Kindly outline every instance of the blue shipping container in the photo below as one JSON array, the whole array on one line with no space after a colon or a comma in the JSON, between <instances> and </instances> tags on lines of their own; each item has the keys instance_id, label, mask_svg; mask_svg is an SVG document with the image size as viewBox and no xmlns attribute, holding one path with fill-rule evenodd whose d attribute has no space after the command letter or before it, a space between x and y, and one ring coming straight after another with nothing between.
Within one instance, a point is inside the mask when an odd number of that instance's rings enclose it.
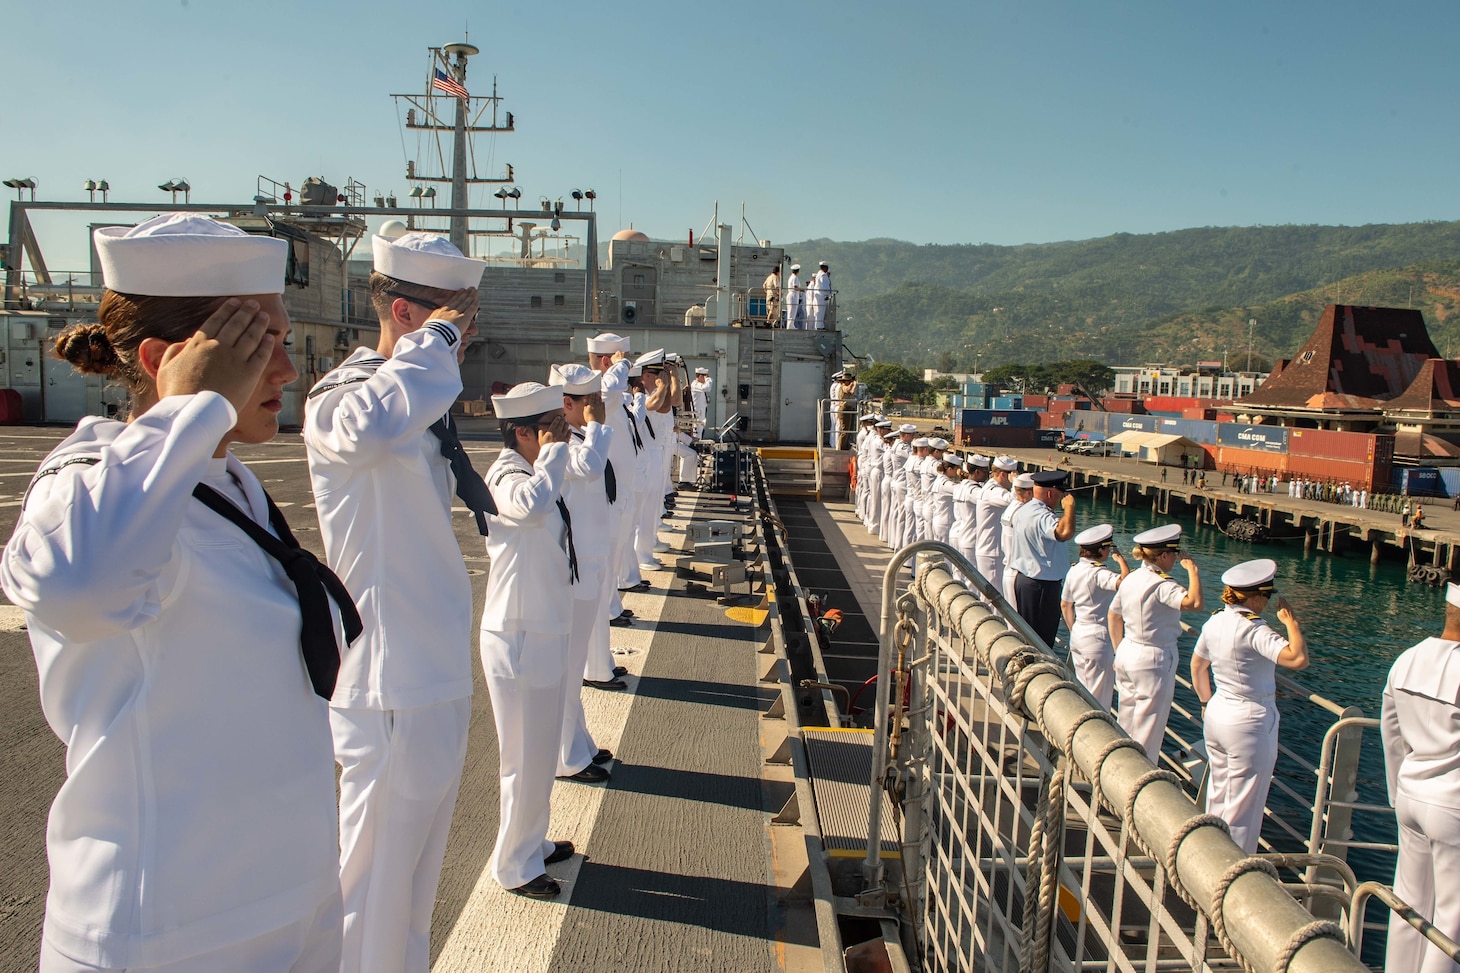
<instances>
[{"instance_id":1,"label":"blue shipping container","mask_svg":"<svg viewBox=\"0 0 1460 973\"><path fill-rule=\"evenodd\" d=\"M1439 469L1433 468L1394 468L1392 472L1391 479L1393 484L1401 493L1412 496L1444 496L1445 492Z\"/></svg>"},{"instance_id":2,"label":"blue shipping container","mask_svg":"<svg viewBox=\"0 0 1460 973\"><path fill-rule=\"evenodd\" d=\"M1218 423L1216 441L1218 445L1277 453L1287 453L1288 430L1283 427L1234 423Z\"/></svg>"},{"instance_id":3,"label":"blue shipping container","mask_svg":"<svg viewBox=\"0 0 1460 973\"><path fill-rule=\"evenodd\" d=\"M998 410L1019 410L1023 409L1023 396L1005 396L992 398L991 408Z\"/></svg>"},{"instance_id":4,"label":"blue shipping container","mask_svg":"<svg viewBox=\"0 0 1460 973\"><path fill-rule=\"evenodd\" d=\"M1205 420L1161 418L1156 431L1163 434L1179 435L1199 445L1215 445L1217 422Z\"/></svg>"},{"instance_id":5,"label":"blue shipping container","mask_svg":"<svg viewBox=\"0 0 1460 973\"><path fill-rule=\"evenodd\" d=\"M1108 433L1113 436L1119 433L1129 431L1152 432L1157 431L1158 417L1147 415L1114 414L1109 417Z\"/></svg>"},{"instance_id":6,"label":"blue shipping container","mask_svg":"<svg viewBox=\"0 0 1460 973\"><path fill-rule=\"evenodd\" d=\"M960 425L964 427L983 427L998 426L1020 428L1038 428L1040 413L1032 411L1002 410L964 409L961 413Z\"/></svg>"},{"instance_id":7,"label":"blue shipping container","mask_svg":"<svg viewBox=\"0 0 1460 973\"><path fill-rule=\"evenodd\" d=\"M1108 432L1109 413L1101 411L1081 410L1071 410L1066 412L1065 423L1066 429L1075 432L1085 431L1099 433L1103 435Z\"/></svg>"},{"instance_id":8,"label":"blue shipping container","mask_svg":"<svg viewBox=\"0 0 1460 973\"><path fill-rule=\"evenodd\" d=\"M1460 493L1460 469L1447 467L1440 469L1439 473L1446 497L1453 497Z\"/></svg>"}]
</instances>

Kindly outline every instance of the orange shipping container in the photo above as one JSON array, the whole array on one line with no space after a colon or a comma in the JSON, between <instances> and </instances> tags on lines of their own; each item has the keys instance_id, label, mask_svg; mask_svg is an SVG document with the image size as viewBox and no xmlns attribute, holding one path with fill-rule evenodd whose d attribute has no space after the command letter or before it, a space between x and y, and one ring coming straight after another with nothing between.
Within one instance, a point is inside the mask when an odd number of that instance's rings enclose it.
<instances>
[{"instance_id":1,"label":"orange shipping container","mask_svg":"<svg viewBox=\"0 0 1460 973\"><path fill-rule=\"evenodd\" d=\"M1286 468L1287 454L1222 446L1216 448L1216 464L1218 469L1237 473L1282 474Z\"/></svg>"},{"instance_id":2,"label":"orange shipping container","mask_svg":"<svg viewBox=\"0 0 1460 973\"><path fill-rule=\"evenodd\" d=\"M1392 455L1392 436L1313 429L1292 428L1289 433L1289 452L1300 455L1350 461L1369 461L1385 451L1382 447L1381 440L1389 440L1388 454Z\"/></svg>"},{"instance_id":3,"label":"orange shipping container","mask_svg":"<svg viewBox=\"0 0 1460 973\"><path fill-rule=\"evenodd\" d=\"M1316 456L1295 455L1290 452L1287 457L1287 474L1289 478L1304 477L1320 482L1346 483L1358 488L1373 490L1376 484L1387 487L1390 477L1390 464L1385 461L1370 461L1342 460Z\"/></svg>"}]
</instances>

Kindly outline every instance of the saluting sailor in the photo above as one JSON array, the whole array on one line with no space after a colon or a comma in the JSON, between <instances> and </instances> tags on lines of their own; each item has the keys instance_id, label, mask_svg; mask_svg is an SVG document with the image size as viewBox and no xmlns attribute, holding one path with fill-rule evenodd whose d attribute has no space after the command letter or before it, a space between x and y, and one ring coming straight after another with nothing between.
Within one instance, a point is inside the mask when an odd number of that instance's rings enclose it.
<instances>
[{"instance_id":1,"label":"saluting sailor","mask_svg":"<svg viewBox=\"0 0 1460 973\"><path fill-rule=\"evenodd\" d=\"M953 546L951 536L955 515L955 491L959 488L962 475L963 459L955 454L949 453L944 455L939 465L939 473L932 485L930 507L931 539Z\"/></svg>"},{"instance_id":2,"label":"saluting sailor","mask_svg":"<svg viewBox=\"0 0 1460 973\"><path fill-rule=\"evenodd\" d=\"M371 971L426 971L429 961L430 921L465 756L471 709L471 586L452 525L453 496L483 489L458 440L449 410L463 389L459 363L476 328L477 290L483 267L435 233L410 232L392 239L374 236L370 294L380 326L378 345L358 349L317 383L306 399L303 434L326 557L353 593L365 622L365 636L342 669L330 716L340 774L340 871L345 903L344 969ZM482 497L468 500L483 530L488 510Z\"/></svg>"},{"instance_id":3,"label":"saluting sailor","mask_svg":"<svg viewBox=\"0 0 1460 973\"><path fill-rule=\"evenodd\" d=\"M1012 518L1013 534L1010 565L1017 573L1015 584L1016 607L1019 614L1050 647L1054 644L1061 616L1060 598L1063 582L1070 569L1067 543L1074 535L1075 500L1064 490L1069 474L1055 469L1032 474L1034 485L1030 502L1022 506ZM1057 504L1060 510L1057 515L1054 509Z\"/></svg>"},{"instance_id":4,"label":"saluting sailor","mask_svg":"<svg viewBox=\"0 0 1460 973\"><path fill-rule=\"evenodd\" d=\"M906 466L912 455L912 445L917 427L909 423L903 423L897 429L898 435L887 452L887 464L884 471L889 491L888 501L884 519L887 535L884 539L894 551L906 546L907 492Z\"/></svg>"},{"instance_id":5,"label":"saluting sailor","mask_svg":"<svg viewBox=\"0 0 1460 973\"><path fill-rule=\"evenodd\" d=\"M1014 534L1013 519L1019 509L1032 500L1034 484L1032 474L1026 472L1016 476L1011 480L1012 496L1010 503L1005 507L999 518L1002 565L1001 591L1010 608L1016 608L1015 583L1018 573L1011 560Z\"/></svg>"},{"instance_id":6,"label":"saluting sailor","mask_svg":"<svg viewBox=\"0 0 1460 973\"><path fill-rule=\"evenodd\" d=\"M693 439L698 440L703 438L704 430L709 420L708 404L710 391L713 389L714 383L707 368L702 366L695 369L695 379L689 383L693 408L696 417L693 426ZM682 470L681 480L686 479Z\"/></svg>"},{"instance_id":7,"label":"saluting sailor","mask_svg":"<svg viewBox=\"0 0 1460 973\"><path fill-rule=\"evenodd\" d=\"M0 564L4 593L25 612L45 718L67 749L67 778L52 804L45 836L51 876L38 967L46 973L117 970L332 971L340 969L341 908L333 769L327 707L341 660L336 608L351 639L359 634L359 617L339 580L299 546L254 474L229 451L230 443L267 443L277 432L283 389L298 376L285 348L291 324L282 300L287 243L198 216L172 213L132 227L99 228L92 234L105 285L96 323L71 327L56 337L55 352L83 372L108 376L127 387L131 410L126 422L88 416L39 466Z\"/></svg>"},{"instance_id":8,"label":"saluting sailor","mask_svg":"<svg viewBox=\"0 0 1460 973\"><path fill-rule=\"evenodd\" d=\"M604 400L606 424L614 433L609 448L609 459L615 470L617 499L610 509L614 543L606 571L612 576L613 590L607 612L610 625L629 626L631 614L623 607L620 591L630 581L623 568L627 551L631 550L635 525L634 512L638 475L637 455L643 447L641 433L630 403L628 379L630 364L628 360L629 340L614 333L603 333L587 340L589 366L601 375L600 392ZM639 580L635 569L634 583Z\"/></svg>"},{"instance_id":9,"label":"saluting sailor","mask_svg":"<svg viewBox=\"0 0 1460 973\"><path fill-rule=\"evenodd\" d=\"M976 537L977 499L987 478L988 468L988 459L976 454L961 462L961 474L953 492L953 518L950 526L948 543L962 554L971 565L976 563L975 543ZM978 463L979 459L983 461L982 467Z\"/></svg>"},{"instance_id":10,"label":"saluting sailor","mask_svg":"<svg viewBox=\"0 0 1460 973\"><path fill-rule=\"evenodd\" d=\"M1249 855L1257 850L1263 815L1277 756L1279 715L1276 703L1275 667L1302 670L1309 662L1306 639L1290 606L1279 596L1276 615L1289 633L1285 640L1259 617L1273 596L1277 563L1270 559L1257 559L1235 565L1222 575L1224 609L1214 614L1204 625L1193 652L1191 667L1192 686L1203 707L1202 717L1210 771L1205 810L1227 821L1233 841Z\"/></svg>"},{"instance_id":11,"label":"saluting sailor","mask_svg":"<svg viewBox=\"0 0 1460 973\"><path fill-rule=\"evenodd\" d=\"M601 376L581 364L564 364L550 366L549 385L563 387L562 407L569 428L568 459L563 495L574 529L574 540L580 575L573 587L572 617L564 688L564 720L556 775L593 783L608 779L609 773L601 766L613 757L610 751L598 748L587 727L580 680L603 684L617 678L610 648L608 607L615 578L608 566L615 538L611 507L617 504L617 476L609 457L613 431L604 424L605 408L600 392Z\"/></svg>"},{"instance_id":12,"label":"saluting sailor","mask_svg":"<svg viewBox=\"0 0 1460 973\"><path fill-rule=\"evenodd\" d=\"M1114 685L1114 649L1109 630L1108 615L1118 587L1131 570L1128 562L1112 543L1113 526L1103 523L1081 532L1073 539L1079 548L1080 560L1068 570L1061 593L1061 610L1070 632L1070 650L1072 666L1077 679L1104 709L1111 709ZM1106 559L1113 555L1120 569L1118 574L1105 565Z\"/></svg>"},{"instance_id":13,"label":"saluting sailor","mask_svg":"<svg viewBox=\"0 0 1460 973\"><path fill-rule=\"evenodd\" d=\"M1001 519L1014 498L1011 490L1013 473L1017 468L1017 463L1011 456L1001 455L989 460L990 474L980 489L976 498L975 520L973 529L975 562L980 574L994 587L1001 589L1004 571L1002 527ZM975 456L975 465L981 457Z\"/></svg>"},{"instance_id":14,"label":"saluting sailor","mask_svg":"<svg viewBox=\"0 0 1460 973\"><path fill-rule=\"evenodd\" d=\"M900 547L926 538L926 524L924 518L924 501L922 481L922 464L931 452L929 438L920 436L912 440L910 453L903 466L903 475L906 485L904 505L903 538Z\"/></svg>"},{"instance_id":15,"label":"saluting sailor","mask_svg":"<svg viewBox=\"0 0 1460 973\"><path fill-rule=\"evenodd\" d=\"M1384 745L1389 800L1395 808L1399 826L1399 848L1394 884L1394 892L1453 940L1460 941L1460 815L1460 585L1447 584L1444 628L1439 637L1427 638L1401 654L1391 668L1382 696L1381 731ZM1449 973L1457 967L1403 919L1395 915L1390 918L1385 970Z\"/></svg>"},{"instance_id":16,"label":"saluting sailor","mask_svg":"<svg viewBox=\"0 0 1460 973\"><path fill-rule=\"evenodd\" d=\"M560 885L546 874L545 865L568 859L574 853L572 843L548 841L549 801L559 757L566 680L577 683L581 672L569 672L568 647L573 612L564 609L581 572L569 512L561 498L569 460L569 428L563 410L563 386L527 382L491 399L505 445L485 477L498 511L485 542L491 569L480 634L483 667L491 699L499 747L499 830L489 868L494 879L509 891L531 898L552 898L560 894Z\"/></svg>"},{"instance_id":17,"label":"saluting sailor","mask_svg":"<svg viewBox=\"0 0 1460 973\"><path fill-rule=\"evenodd\" d=\"M1109 614L1110 637L1115 649L1115 676L1119 693L1117 722L1131 738L1142 745L1152 763L1157 763L1174 693L1182 612L1202 609L1203 601L1197 564L1180 549L1181 525L1172 524L1150 529L1134 537L1132 553L1143 562L1142 568L1129 573L1119 586ZM1189 588L1184 588L1168 574L1178 561L1188 574Z\"/></svg>"},{"instance_id":18,"label":"saluting sailor","mask_svg":"<svg viewBox=\"0 0 1460 973\"><path fill-rule=\"evenodd\" d=\"M790 275L787 279L785 291L786 295L787 316L785 327L789 329L805 329L806 317L806 310L804 305L806 297L805 288L800 279L800 266L797 262L790 265Z\"/></svg>"},{"instance_id":19,"label":"saluting sailor","mask_svg":"<svg viewBox=\"0 0 1460 973\"><path fill-rule=\"evenodd\" d=\"M808 330L822 330L825 326L825 315L831 300L832 290L828 263L823 260L819 262L817 271L810 280L807 297L807 308Z\"/></svg>"},{"instance_id":20,"label":"saluting sailor","mask_svg":"<svg viewBox=\"0 0 1460 973\"><path fill-rule=\"evenodd\" d=\"M659 570L664 566L654 555L659 547L658 528L662 519L667 485L672 432L671 385L663 376L666 358L665 349L657 349L639 356L634 364L639 369L643 392L636 396L636 411L643 427L646 462L638 502L639 519L636 529L634 547L639 572Z\"/></svg>"}]
</instances>

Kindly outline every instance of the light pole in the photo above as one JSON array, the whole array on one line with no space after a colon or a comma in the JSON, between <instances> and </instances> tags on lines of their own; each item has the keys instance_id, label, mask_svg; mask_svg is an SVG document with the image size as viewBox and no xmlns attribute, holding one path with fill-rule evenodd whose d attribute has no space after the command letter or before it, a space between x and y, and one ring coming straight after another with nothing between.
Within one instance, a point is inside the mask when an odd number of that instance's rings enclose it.
<instances>
[{"instance_id":1,"label":"light pole","mask_svg":"<svg viewBox=\"0 0 1460 973\"><path fill-rule=\"evenodd\" d=\"M1251 372L1252 368L1253 346L1253 339L1255 328L1257 321L1255 318L1249 318L1249 343L1248 352L1247 371Z\"/></svg>"}]
</instances>

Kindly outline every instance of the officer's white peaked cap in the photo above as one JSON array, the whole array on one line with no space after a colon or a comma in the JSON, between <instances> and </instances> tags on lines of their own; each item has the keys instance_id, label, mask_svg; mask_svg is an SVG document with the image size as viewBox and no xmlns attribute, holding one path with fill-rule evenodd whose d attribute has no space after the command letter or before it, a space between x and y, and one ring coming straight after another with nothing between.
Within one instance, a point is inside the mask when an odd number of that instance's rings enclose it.
<instances>
[{"instance_id":1,"label":"officer's white peaked cap","mask_svg":"<svg viewBox=\"0 0 1460 973\"><path fill-rule=\"evenodd\" d=\"M1175 546L1180 540L1183 531L1179 524L1168 524L1147 530L1133 537L1133 543L1140 546L1150 548Z\"/></svg>"},{"instance_id":2,"label":"officer's white peaked cap","mask_svg":"<svg viewBox=\"0 0 1460 973\"><path fill-rule=\"evenodd\" d=\"M878 428L886 428L890 430L893 424L890 420L884 419L878 419L874 425ZM895 431L888 434L891 435L896 435Z\"/></svg>"},{"instance_id":3,"label":"officer's white peaked cap","mask_svg":"<svg viewBox=\"0 0 1460 973\"><path fill-rule=\"evenodd\" d=\"M457 290L479 287L485 267L485 262L467 257L446 238L439 234L414 231L392 238L376 235L372 237L373 266L376 271L394 279L443 290Z\"/></svg>"},{"instance_id":4,"label":"officer's white peaked cap","mask_svg":"<svg viewBox=\"0 0 1460 973\"><path fill-rule=\"evenodd\" d=\"M1277 569L1277 561L1270 559L1254 559L1234 565L1221 575L1221 582L1226 586L1238 589L1250 589L1259 588L1268 584L1274 579Z\"/></svg>"},{"instance_id":5,"label":"officer's white peaked cap","mask_svg":"<svg viewBox=\"0 0 1460 973\"><path fill-rule=\"evenodd\" d=\"M1081 532L1073 538L1077 546L1085 547L1101 544L1111 539L1113 535L1113 526L1109 524L1101 524L1089 528Z\"/></svg>"},{"instance_id":6,"label":"officer's white peaked cap","mask_svg":"<svg viewBox=\"0 0 1460 973\"><path fill-rule=\"evenodd\" d=\"M527 382L516 385L505 394L492 396L494 413L498 418L507 419L530 417L562 409L563 385L546 386L535 382Z\"/></svg>"},{"instance_id":7,"label":"officer's white peaked cap","mask_svg":"<svg viewBox=\"0 0 1460 973\"><path fill-rule=\"evenodd\" d=\"M603 333L587 339L587 351L592 354L604 354L611 355L617 352L628 353L630 346L629 339L613 333Z\"/></svg>"},{"instance_id":8,"label":"officer's white peaked cap","mask_svg":"<svg viewBox=\"0 0 1460 973\"><path fill-rule=\"evenodd\" d=\"M571 364L555 364L551 366L548 378L549 385L562 385L566 394L579 395L587 395L600 391L602 379L601 375L584 365L573 363Z\"/></svg>"},{"instance_id":9,"label":"officer's white peaked cap","mask_svg":"<svg viewBox=\"0 0 1460 973\"><path fill-rule=\"evenodd\" d=\"M104 227L94 230L93 237L105 286L114 292L143 296L176 297L215 297L283 293L288 243L281 239L247 233L237 227L194 214L174 214L155 217L133 227Z\"/></svg>"},{"instance_id":10,"label":"officer's white peaked cap","mask_svg":"<svg viewBox=\"0 0 1460 973\"><path fill-rule=\"evenodd\" d=\"M661 348L647 352L640 356L635 360L634 365L640 369L654 367L659 367L663 365L665 361L665 350Z\"/></svg>"}]
</instances>

